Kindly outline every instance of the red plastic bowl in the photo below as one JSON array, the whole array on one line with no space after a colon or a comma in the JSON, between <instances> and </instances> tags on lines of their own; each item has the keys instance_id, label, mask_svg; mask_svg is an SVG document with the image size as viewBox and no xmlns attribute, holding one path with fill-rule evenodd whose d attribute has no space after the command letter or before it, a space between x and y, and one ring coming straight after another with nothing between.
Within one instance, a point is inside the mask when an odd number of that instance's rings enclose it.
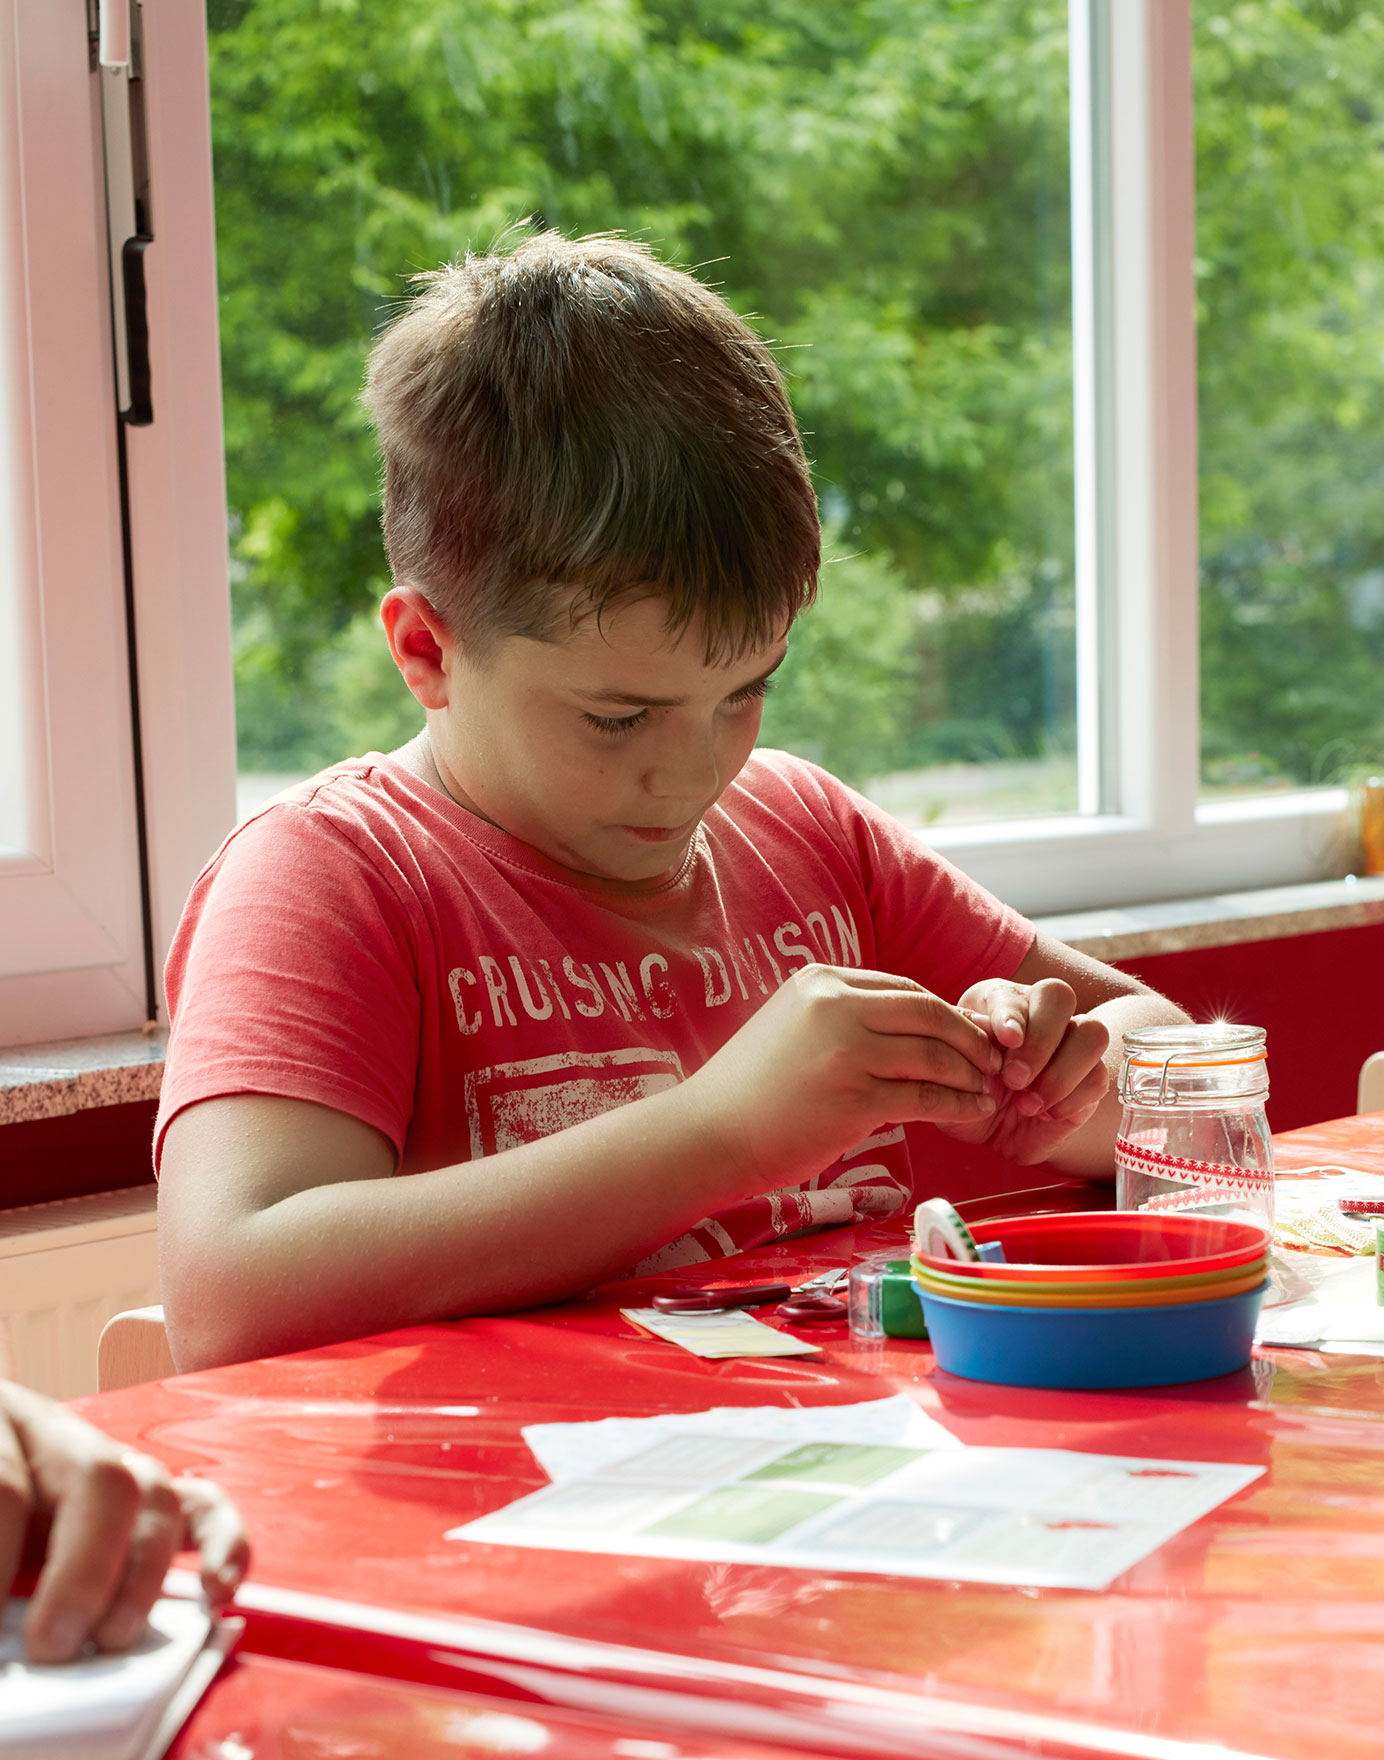
<instances>
[{"instance_id":1,"label":"red plastic bowl","mask_svg":"<svg viewBox=\"0 0 1384 1760\"><path fill-rule=\"evenodd\" d=\"M1155 1278L1222 1270L1248 1263L1264 1254L1272 1236L1268 1227L1202 1215L1131 1212L1080 1212L991 1219L972 1226L977 1243L1002 1242L1005 1262L967 1261L917 1253L917 1261L951 1274L1042 1282Z\"/></svg>"}]
</instances>

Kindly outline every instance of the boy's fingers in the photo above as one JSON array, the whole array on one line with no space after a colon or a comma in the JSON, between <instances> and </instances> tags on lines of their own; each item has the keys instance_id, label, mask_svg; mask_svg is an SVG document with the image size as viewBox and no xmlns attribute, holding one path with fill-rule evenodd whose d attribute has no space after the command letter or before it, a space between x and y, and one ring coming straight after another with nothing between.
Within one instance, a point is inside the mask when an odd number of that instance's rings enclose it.
<instances>
[{"instance_id":1,"label":"boy's fingers","mask_svg":"<svg viewBox=\"0 0 1384 1760\"><path fill-rule=\"evenodd\" d=\"M890 1118L923 1120L939 1124L968 1125L987 1120L995 1113L996 1102L989 1092L972 1093L927 1082L906 1084L913 1089L915 1110L900 1110L896 1099L890 1095Z\"/></svg>"},{"instance_id":2,"label":"boy's fingers","mask_svg":"<svg viewBox=\"0 0 1384 1760\"><path fill-rule=\"evenodd\" d=\"M983 1075L998 1071L1002 1055L986 1033L959 1010L926 991L894 992L881 991L871 996L863 1018L867 1029L884 1040L899 1038L916 1042L935 1041L951 1047L976 1071Z\"/></svg>"},{"instance_id":3,"label":"boy's fingers","mask_svg":"<svg viewBox=\"0 0 1384 1760\"><path fill-rule=\"evenodd\" d=\"M890 974L852 968L814 967L795 975L794 981L804 984L815 999L833 1007L846 998L855 1002L859 1018L873 1034L936 1038L950 1044L983 1074L998 1070L1002 1055L992 1042L989 1033L965 1011L950 1004L909 979Z\"/></svg>"},{"instance_id":4,"label":"boy's fingers","mask_svg":"<svg viewBox=\"0 0 1384 1760\"><path fill-rule=\"evenodd\" d=\"M1041 1101L1041 1109L1050 1111L1063 1106L1082 1084L1095 1079L1103 1093L1108 1082L1108 1073L1102 1060L1109 1043L1109 1033L1104 1023L1090 1016L1079 1016L1070 1023L1060 1046L1028 1090L1028 1095Z\"/></svg>"},{"instance_id":5,"label":"boy's fingers","mask_svg":"<svg viewBox=\"0 0 1384 1760\"><path fill-rule=\"evenodd\" d=\"M122 1650L136 1642L146 1627L148 1614L158 1596L167 1569L183 1535L183 1514L173 1487L157 1464L137 1456L125 1457L141 1488L141 1507L132 1527L125 1570L112 1595L109 1606L92 1635L101 1650Z\"/></svg>"},{"instance_id":6,"label":"boy's fingers","mask_svg":"<svg viewBox=\"0 0 1384 1760\"><path fill-rule=\"evenodd\" d=\"M1014 1049L1023 1044L1028 1025L1029 989L1011 980L987 980L971 988L962 997L960 1007L969 1018L973 1018L1006 1050Z\"/></svg>"},{"instance_id":7,"label":"boy's fingers","mask_svg":"<svg viewBox=\"0 0 1384 1760\"><path fill-rule=\"evenodd\" d=\"M1099 1105L1109 1088L1109 1074L1103 1062L1098 1062L1066 1098L1050 1107L1052 1117L1074 1124L1081 1124Z\"/></svg>"},{"instance_id":8,"label":"boy's fingers","mask_svg":"<svg viewBox=\"0 0 1384 1760\"><path fill-rule=\"evenodd\" d=\"M140 1506L141 1488L128 1465L113 1454L92 1459L74 1471L71 1486L56 1502L46 1563L39 1578L24 1629L26 1647L34 1661L52 1663L71 1659L110 1606L112 1594L124 1571L131 1531Z\"/></svg>"},{"instance_id":9,"label":"boy's fingers","mask_svg":"<svg viewBox=\"0 0 1384 1760\"><path fill-rule=\"evenodd\" d=\"M1023 1041L1006 1056L1003 1074L1006 1085L1013 1089L1025 1089L1046 1067L1061 1043L1076 1004L1075 992L1061 979L1045 979L1032 986L1028 994L1026 1026Z\"/></svg>"},{"instance_id":10,"label":"boy's fingers","mask_svg":"<svg viewBox=\"0 0 1384 1760\"><path fill-rule=\"evenodd\" d=\"M7 1598L22 1556L25 1538L34 1507L34 1493L28 1470L19 1441L9 1423L0 1415L0 1607Z\"/></svg>"},{"instance_id":11,"label":"boy's fingers","mask_svg":"<svg viewBox=\"0 0 1384 1760\"><path fill-rule=\"evenodd\" d=\"M879 1079L901 1082L924 1082L968 1093L987 1091L987 1076L976 1068L970 1060L948 1044L937 1038L896 1034L880 1034L871 1047L869 1073Z\"/></svg>"},{"instance_id":12,"label":"boy's fingers","mask_svg":"<svg viewBox=\"0 0 1384 1760\"><path fill-rule=\"evenodd\" d=\"M186 1537L200 1554L202 1585L212 1608L221 1607L232 1598L248 1567L250 1554L248 1537L238 1511L220 1487L201 1480L185 1478L173 1481L183 1510Z\"/></svg>"}]
</instances>

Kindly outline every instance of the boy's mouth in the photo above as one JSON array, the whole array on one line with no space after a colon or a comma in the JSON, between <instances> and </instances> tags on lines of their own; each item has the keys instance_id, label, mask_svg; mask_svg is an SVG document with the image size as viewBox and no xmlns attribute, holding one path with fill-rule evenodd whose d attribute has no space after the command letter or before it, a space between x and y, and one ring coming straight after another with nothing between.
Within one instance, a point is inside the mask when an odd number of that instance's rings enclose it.
<instances>
[{"instance_id":1,"label":"boy's mouth","mask_svg":"<svg viewBox=\"0 0 1384 1760\"><path fill-rule=\"evenodd\" d=\"M686 837L695 829L698 819L693 819L671 828L648 826L625 825L621 828L643 841L653 843L671 842Z\"/></svg>"}]
</instances>

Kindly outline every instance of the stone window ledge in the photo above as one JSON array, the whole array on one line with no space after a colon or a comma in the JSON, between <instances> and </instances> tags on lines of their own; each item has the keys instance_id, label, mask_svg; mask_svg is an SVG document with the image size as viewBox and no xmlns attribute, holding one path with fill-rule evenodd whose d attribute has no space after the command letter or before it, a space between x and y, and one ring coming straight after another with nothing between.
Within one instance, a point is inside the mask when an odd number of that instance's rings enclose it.
<instances>
[{"instance_id":1,"label":"stone window ledge","mask_svg":"<svg viewBox=\"0 0 1384 1760\"><path fill-rule=\"evenodd\" d=\"M1042 930L1079 950L1106 961L1131 960L1156 954L1204 949L1384 923L1384 875L1343 879L1196 898L1046 916L1036 920Z\"/></svg>"},{"instance_id":2,"label":"stone window ledge","mask_svg":"<svg viewBox=\"0 0 1384 1760\"><path fill-rule=\"evenodd\" d=\"M22 1047L0 1048L0 1125L68 1115L85 1110L157 1098L160 1089L167 1034L136 1031Z\"/></svg>"}]
</instances>

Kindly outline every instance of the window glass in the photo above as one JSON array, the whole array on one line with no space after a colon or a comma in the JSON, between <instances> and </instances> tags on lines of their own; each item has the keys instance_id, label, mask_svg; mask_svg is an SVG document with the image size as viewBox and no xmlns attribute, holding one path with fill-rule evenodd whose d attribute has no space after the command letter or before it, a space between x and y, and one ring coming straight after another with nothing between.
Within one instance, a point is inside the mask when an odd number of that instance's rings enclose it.
<instances>
[{"instance_id":1,"label":"window glass","mask_svg":"<svg viewBox=\"0 0 1384 1760\"><path fill-rule=\"evenodd\" d=\"M1355 779L1384 762L1384 215L1384 16L1371 0L1259 0L1249 5L1197 0L1194 8L1199 326L1202 786L1209 798Z\"/></svg>"},{"instance_id":2,"label":"window glass","mask_svg":"<svg viewBox=\"0 0 1384 1760\"><path fill-rule=\"evenodd\" d=\"M421 719L390 665L373 613L387 579L378 532L375 457L356 399L368 342L404 292L404 273L479 246L527 215L571 233L622 228L705 276L779 346L815 468L830 557L819 607L802 625L766 712L764 738L826 763L915 824L1076 810L1066 5L1047 0L598 0L399 0L387 7L345 7L322 0L211 0L209 10L242 804L336 757L408 738Z\"/></svg>"}]
</instances>

